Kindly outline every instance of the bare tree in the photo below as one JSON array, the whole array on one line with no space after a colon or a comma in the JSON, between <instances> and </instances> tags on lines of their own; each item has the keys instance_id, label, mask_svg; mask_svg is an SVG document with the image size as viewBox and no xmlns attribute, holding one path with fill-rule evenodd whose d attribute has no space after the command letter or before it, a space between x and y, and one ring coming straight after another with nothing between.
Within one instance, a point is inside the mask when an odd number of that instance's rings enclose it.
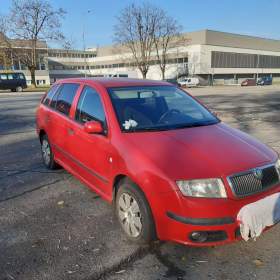
<instances>
[{"instance_id":1,"label":"bare tree","mask_svg":"<svg viewBox=\"0 0 280 280\"><path fill-rule=\"evenodd\" d=\"M180 44L182 45L184 42L184 40L180 33L181 28L178 24L176 20L168 16L165 11L159 9L160 16L157 22L156 27L154 34L154 44L156 52L157 60L159 66L162 74L162 79L166 78L165 77L166 66L169 54L169 50L176 47Z\"/></svg>"},{"instance_id":2,"label":"bare tree","mask_svg":"<svg viewBox=\"0 0 280 280\"><path fill-rule=\"evenodd\" d=\"M75 41L73 37L71 36L67 38L64 38L64 39L61 43L62 50L63 49L67 51L71 51L70 50L74 49Z\"/></svg>"},{"instance_id":3,"label":"bare tree","mask_svg":"<svg viewBox=\"0 0 280 280\"><path fill-rule=\"evenodd\" d=\"M42 0L13 0L11 10L10 18L12 19L10 32L15 38L29 41L31 47L29 51L18 51L17 55L21 57L20 58L27 66L31 74L31 83L36 87L35 77L35 73L38 57L38 41L62 40L64 37L60 30L61 26L61 19L64 15L65 11L61 9L55 10L48 1Z\"/></svg>"},{"instance_id":4,"label":"bare tree","mask_svg":"<svg viewBox=\"0 0 280 280\"><path fill-rule=\"evenodd\" d=\"M125 8L117 18L118 22L115 26L115 42L129 49L131 52L136 65L142 74L143 78L146 78L147 73L149 69L151 58L152 53L154 46L154 35L157 22L159 19L159 9L149 4L143 4L138 6L133 3Z\"/></svg>"},{"instance_id":5,"label":"bare tree","mask_svg":"<svg viewBox=\"0 0 280 280\"><path fill-rule=\"evenodd\" d=\"M8 18L5 16L4 15L0 15L0 64L4 66L4 68L8 68L11 67L12 63L11 58L11 46L10 41L9 41L7 36L8 24Z\"/></svg>"}]
</instances>

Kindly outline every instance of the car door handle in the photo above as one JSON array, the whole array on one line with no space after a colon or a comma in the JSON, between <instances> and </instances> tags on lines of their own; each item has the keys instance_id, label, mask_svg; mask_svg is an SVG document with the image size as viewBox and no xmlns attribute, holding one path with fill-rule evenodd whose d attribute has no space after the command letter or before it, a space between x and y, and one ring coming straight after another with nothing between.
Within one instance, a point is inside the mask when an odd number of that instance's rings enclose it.
<instances>
[{"instance_id":1,"label":"car door handle","mask_svg":"<svg viewBox=\"0 0 280 280\"><path fill-rule=\"evenodd\" d=\"M68 135L74 135L74 130L72 128L69 128L67 129Z\"/></svg>"}]
</instances>

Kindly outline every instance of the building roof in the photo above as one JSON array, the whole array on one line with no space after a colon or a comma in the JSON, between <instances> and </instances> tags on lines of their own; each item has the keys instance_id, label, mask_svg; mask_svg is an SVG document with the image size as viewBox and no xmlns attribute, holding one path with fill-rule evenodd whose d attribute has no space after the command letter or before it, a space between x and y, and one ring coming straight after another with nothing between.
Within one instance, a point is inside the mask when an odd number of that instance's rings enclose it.
<instances>
[{"instance_id":1,"label":"building roof","mask_svg":"<svg viewBox=\"0 0 280 280\"><path fill-rule=\"evenodd\" d=\"M15 39L9 39L9 40L14 48L32 48L32 40ZM37 48L40 49L48 49L46 41L37 41Z\"/></svg>"},{"instance_id":2,"label":"building roof","mask_svg":"<svg viewBox=\"0 0 280 280\"><path fill-rule=\"evenodd\" d=\"M84 50L74 49L65 49L53 48L49 48L48 51L50 53L75 53L92 54L96 54L96 50L88 49Z\"/></svg>"},{"instance_id":3,"label":"building roof","mask_svg":"<svg viewBox=\"0 0 280 280\"><path fill-rule=\"evenodd\" d=\"M263 50L270 51L280 51L280 40L277 40L252 36L238 34L218 31L211 30L207 30L195 31L197 32L184 33L184 37L185 36L190 39L190 44L195 44L212 45L219 46L240 48L249 49Z\"/></svg>"},{"instance_id":4,"label":"building roof","mask_svg":"<svg viewBox=\"0 0 280 280\"><path fill-rule=\"evenodd\" d=\"M209 45L229 47L237 48L250 49L262 50L271 51L280 51L280 40L277 40L245 35L217 31L205 29L205 30L183 33L182 35L184 39L179 44L180 46L185 45ZM110 45L106 46L102 46L97 49L97 57L118 54L129 51L128 49L122 46L118 45Z\"/></svg>"},{"instance_id":5,"label":"building roof","mask_svg":"<svg viewBox=\"0 0 280 280\"><path fill-rule=\"evenodd\" d=\"M24 49L28 48L32 48L32 40L16 39L11 39L6 36L1 32L0 33L0 46L4 47L8 46L7 45L8 42L10 44L12 48L24 48ZM48 49L46 41L38 40L37 43L37 48L40 49Z\"/></svg>"}]
</instances>

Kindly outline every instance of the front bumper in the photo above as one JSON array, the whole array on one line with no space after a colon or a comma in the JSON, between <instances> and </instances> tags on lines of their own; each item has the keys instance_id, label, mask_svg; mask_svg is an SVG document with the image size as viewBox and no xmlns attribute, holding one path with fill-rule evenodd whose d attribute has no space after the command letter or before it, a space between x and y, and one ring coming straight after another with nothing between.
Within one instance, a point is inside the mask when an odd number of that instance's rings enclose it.
<instances>
[{"instance_id":1,"label":"front bumper","mask_svg":"<svg viewBox=\"0 0 280 280\"><path fill-rule=\"evenodd\" d=\"M234 221L231 223L221 224L221 218L219 218L219 225L211 225L217 219L210 219L204 218L205 225L199 225L183 223L182 221L177 220L178 216L170 216L170 212L167 214L169 219L169 235L174 237L170 240L187 245L198 246L208 246L221 245L233 242L237 240L241 239L240 234L238 222L231 218ZM193 238L198 234L199 233L202 238Z\"/></svg>"},{"instance_id":2,"label":"front bumper","mask_svg":"<svg viewBox=\"0 0 280 280\"><path fill-rule=\"evenodd\" d=\"M240 199L210 199L190 198L184 197L179 193L176 194L177 198L176 199L166 194L164 200L165 200L164 204L168 205L168 209L165 208L163 215L160 219L160 223L157 223L157 227L159 238L163 240L173 241L187 245L198 246L215 246L233 242L241 239L239 227L239 223L237 220L237 215L240 209L247 204L252 203L267 196L280 191L280 184L268 191L244 198ZM202 232L205 238L196 240L193 237L197 235ZM180 202L180 206L178 208L178 198Z\"/></svg>"}]
</instances>

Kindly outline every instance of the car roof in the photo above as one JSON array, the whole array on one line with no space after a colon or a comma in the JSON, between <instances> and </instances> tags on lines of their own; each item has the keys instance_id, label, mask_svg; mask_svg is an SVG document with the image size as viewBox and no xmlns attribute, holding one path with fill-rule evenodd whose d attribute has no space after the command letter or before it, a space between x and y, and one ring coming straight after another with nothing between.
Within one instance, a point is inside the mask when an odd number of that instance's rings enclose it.
<instances>
[{"instance_id":1,"label":"car roof","mask_svg":"<svg viewBox=\"0 0 280 280\"><path fill-rule=\"evenodd\" d=\"M99 78L71 78L60 80L59 79L58 83L72 83L70 82L77 83L83 83L85 82L89 84L96 85L101 85L107 88L108 87L117 87L138 86L154 86L173 85L169 83L164 81L151 80L143 79L121 78L113 77L115 78L101 78L97 77Z\"/></svg>"}]
</instances>

